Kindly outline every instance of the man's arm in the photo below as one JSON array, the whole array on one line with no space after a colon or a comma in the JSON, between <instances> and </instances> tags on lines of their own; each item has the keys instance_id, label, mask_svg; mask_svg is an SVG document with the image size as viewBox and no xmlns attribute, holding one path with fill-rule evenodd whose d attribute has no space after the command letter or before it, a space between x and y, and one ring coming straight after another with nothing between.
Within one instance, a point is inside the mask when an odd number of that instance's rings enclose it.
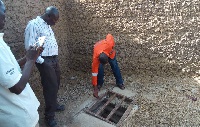
<instances>
[{"instance_id":1,"label":"man's arm","mask_svg":"<svg viewBox=\"0 0 200 127\"><path fill-rule=\"evenodd\" d=\"M22 58L17 60L17 61L20 66L20 67L24 66L24 65L26 62L26 56L25 56Z\"/></svg>"},{"instance_id":2,"label":"man's arm","mask_svg":"<svg viewBox=\"0 0 200 127\"><path fill-rule=\"evenodd\" d=\"M18 94L19 94L23 91L30 77L33 67L33 64L34 66L36 60L39 55L43 50L43 48L42 47L38 48L37 47L37 51L34 47L32 48L27 51L26 58L26 62L22 71L22 75L18 83L17 83L12 87L8 89L13 93Z\"/></svg>"},{"instance_id":3,"label":"man's arm","mask_svg":"<svg viewBox=\"0 0 200 127\"><path fill-rule=\"evenodd\" d=\"M115 49L112 49L110 53L109 52L109 57L112 59L115 57L116 53Z\"/></svg>"},{"instance_id":4,"label":"man's arm","mask_svg":"<svg viewBox=\"0 0 200 127\"><path fill-rule=\"evenodd\" d=\"M32 22L29 22L25 30L24 36L25 38L25 48L27 51L29 47L34 45L35 44L37 40L37 35L38 37L37 32L37 30L34 25L36 25ZM44 61L44 59L40 56L39 56L36 61L38 63L42 64Z\"/></svg>"},{"instance_id":5,"label":"man's arm","mask_svg":"<svg viewBox=\"0 0 200 127\"><path fill-rule=\"evenodd\" d=\"M23 91L28 81L31 74L32 69L35 62L34 60L30 60L26 62L22 72L22 76L17 84L16 84L12 87L8 89L13 93L18 94L19 94Z\"/></svg>"},{"instance_id":6,"label":"man's arm","mask_svg":"<svg viewBox=\"0 0 200 127\"><path fill-rule=\"evenodd\" d=\"M93 58L92 67L92 84L93 86L97 86L97 78L98 72L99 62L98 58Z\"/></svg>"},{"instance_id":7,"label":"man's arm","mask_svg":"<svg viewBox=\"0 0 200 127\"><path fill-rule=\"evenodd\" d=\"M99 97L98 94L97 82L97 78L98 72L99 62L98 58L94 57L93 56L92 69L92 78L93 92L93 96L97 98Z\"/></svg>"}]
</instances>

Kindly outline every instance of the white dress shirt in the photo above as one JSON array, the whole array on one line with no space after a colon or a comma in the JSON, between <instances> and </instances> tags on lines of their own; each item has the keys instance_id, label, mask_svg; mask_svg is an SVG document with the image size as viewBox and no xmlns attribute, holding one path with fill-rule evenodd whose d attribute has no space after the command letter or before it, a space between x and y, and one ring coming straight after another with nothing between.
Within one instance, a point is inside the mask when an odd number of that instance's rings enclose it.
<instances>
[{"instance_id":1,"label":"white dress shirt","mask_svg":"<svg viewBox=\"0 0 200 127\"><path fill-rule=\"evenodd\" d=\"M42 36L46 36L44 44L44 49L43 51L36 61L38 63L43 63L44 61L44 59L40 56L51 56L58 55L58 46L55 38L54 33L51 27L39 16L36 16L38 17L30 21L29 22L25 30L25 48L27 51L30 45L34 45L38 39L38 38Z\"/></svg>"}]
</instances>

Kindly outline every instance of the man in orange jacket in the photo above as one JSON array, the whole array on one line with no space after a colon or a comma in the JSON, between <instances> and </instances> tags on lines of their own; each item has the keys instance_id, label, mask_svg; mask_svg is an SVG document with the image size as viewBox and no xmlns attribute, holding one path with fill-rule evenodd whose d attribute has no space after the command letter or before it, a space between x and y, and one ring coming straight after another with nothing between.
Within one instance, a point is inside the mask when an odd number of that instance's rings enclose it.
<instances>
[{"instance_id":1,"label":"man in orange jacket","mask_svg":"<svg viewBox=\"0 0 200 127\"><path fill-rule=\"evenodd\" d=\"M110 34L109 33L106 37L106 39L101 40L94 45L93 55L92 70L92 84L94 88L93 96L97 98L98 98L98 92L102 86L104 81L104 65L109 62L110 65L113 72L114 76L116 80L116 84L121 90L125 89L123 82L123 81L120 70L118 66L118 64L116 58L116 53L114 49L115 44L114 39L114 37Z\"/></svg>"}]
</instances>

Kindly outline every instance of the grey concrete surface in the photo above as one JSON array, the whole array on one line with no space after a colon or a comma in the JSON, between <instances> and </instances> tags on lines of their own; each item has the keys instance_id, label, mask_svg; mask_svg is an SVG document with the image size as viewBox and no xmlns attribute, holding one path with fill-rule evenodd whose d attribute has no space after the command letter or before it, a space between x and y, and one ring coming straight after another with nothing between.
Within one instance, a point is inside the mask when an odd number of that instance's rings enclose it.
<instances>
[{"instance_id":1,"label":"grey concrete surface","mask_svg":"<svg viewBox=\"0 0 200 127\"><path fill-rule=\"evenodd\" d=\"M97 99L93 97L91 97L81 105L80 106L77 110L74 116L74 120L73 121L69 126L70 127L115 127L115 126L104 121L97 118L86 113L85 113L84 109L91 106L91 105L97 101ZM137 94L134 92L126 89L124 90L120 90L119 88L115 87L109 90L113 90L111 91L116 92L125 96L129 97L133 97ZM133 115L138 108L136 104L135 106L134 104L133 109L130 113L130 115ZM100 96L106 92L106 90L102 90L99 92L99 96ZM127 119L129 117L128 115Z\"/></svg>"}]
</instances>

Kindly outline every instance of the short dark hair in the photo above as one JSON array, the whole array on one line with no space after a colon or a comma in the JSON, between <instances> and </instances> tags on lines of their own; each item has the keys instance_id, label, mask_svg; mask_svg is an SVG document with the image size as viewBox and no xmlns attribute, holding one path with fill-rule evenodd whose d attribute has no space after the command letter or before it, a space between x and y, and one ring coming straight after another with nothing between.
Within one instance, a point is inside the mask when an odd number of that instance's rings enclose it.
<instances>
[{"instance_id":1,"label":"short dark hair","mask_svg":"<svg viewBox=\"0 0 200 127\"><path fill-rule=\"evenodd\" d=\"M103 51L99 56L99 60L101 64L106 64L108 61L108 57Z\"/></svg>"}]
</instances>

